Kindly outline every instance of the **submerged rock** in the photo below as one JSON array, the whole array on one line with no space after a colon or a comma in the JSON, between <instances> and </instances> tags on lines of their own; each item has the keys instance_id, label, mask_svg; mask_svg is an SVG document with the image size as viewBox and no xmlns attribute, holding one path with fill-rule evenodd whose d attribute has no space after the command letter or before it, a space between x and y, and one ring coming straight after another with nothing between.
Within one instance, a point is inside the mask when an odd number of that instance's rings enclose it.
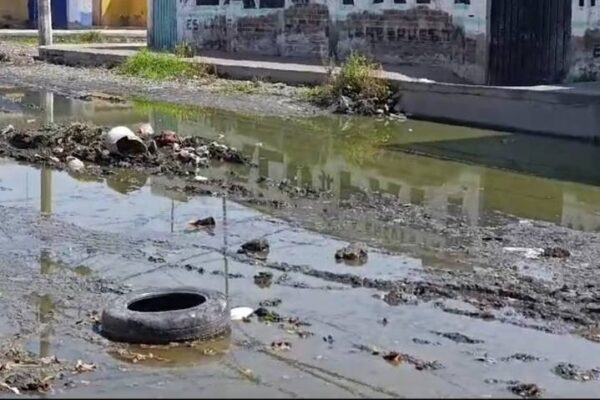
<instances>
[{"instance_id":1,"label":"submerged rock","mask_svg":"<svg viewBox=\"0 0 600 400\"><path fill-rule=\"evenodd\" d=\"M338 250L335 255L336 260L340 261L343 260L355 262L362 263L366 262L368 256L367 249L366 245L359 243L353 243L343 248Z\"/></svg>"},{"instance_id":2,"label":"submerged rock","mask_svg":"<svg viewBox=\"0 0 600 400\"><path fill-rule=\"evenodd\" d=\"M261 252L268 251L270 247L270 246L267 240L263 238L264 239L254 239L247 242L241 245L241 249L239 249L244 251L242 252Z\"/></svg>"}]
</instances>

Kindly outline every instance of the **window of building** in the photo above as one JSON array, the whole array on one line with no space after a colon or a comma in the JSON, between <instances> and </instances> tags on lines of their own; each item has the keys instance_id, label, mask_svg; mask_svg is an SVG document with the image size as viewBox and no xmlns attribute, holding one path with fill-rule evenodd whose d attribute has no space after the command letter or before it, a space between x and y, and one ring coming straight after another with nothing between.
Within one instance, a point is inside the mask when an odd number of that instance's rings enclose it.
<instances>
[{"instance_id":1,"label":"window of building","mask_svg":"<svg viewBox=\"0 0 600 400\"><path fill-rule=\"evenodd\" d=\"M259 7L260 8L284 8L285 4L285 0L260 0Z\"/></svg>"},{"instance_id":2,"label":"window of building","mask_svg":"<svg viewBox=\"0 0 600 400\"><path fill-rule=\"evenodd\" d=\"M218 6L219 4L219 0L196 0L196 5L199 6Z\"/></svg>"}]
</instances>

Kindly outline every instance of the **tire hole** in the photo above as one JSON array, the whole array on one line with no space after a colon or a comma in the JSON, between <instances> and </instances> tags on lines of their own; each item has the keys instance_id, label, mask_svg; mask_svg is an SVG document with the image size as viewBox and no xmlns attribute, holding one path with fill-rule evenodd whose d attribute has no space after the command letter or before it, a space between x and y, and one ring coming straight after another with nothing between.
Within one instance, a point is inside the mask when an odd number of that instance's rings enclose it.
<instances>
[{"instance_id":1,"label":"tire hole","mask_svg":"<svg viewBox=\"0 0 600 400\"><path fill-rule=\"evenodd\" d=\"M127 308L132 311L141 312L154 312L178 310L190 308L197 306L205 302L206 298L202 295L191 293L171 293L146 297L129 303Z\"/></svg>"}]
</instances>

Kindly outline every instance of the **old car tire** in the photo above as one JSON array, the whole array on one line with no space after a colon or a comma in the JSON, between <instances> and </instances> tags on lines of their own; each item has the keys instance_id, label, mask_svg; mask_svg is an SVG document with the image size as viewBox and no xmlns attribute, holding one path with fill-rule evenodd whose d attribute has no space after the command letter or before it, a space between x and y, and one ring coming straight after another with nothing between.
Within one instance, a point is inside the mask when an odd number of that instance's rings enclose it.
<instances>
[{"instance_id":1,"label":"old car tire","mask_svg":"<svg viewBox=\"0 0 600 400\"><path fill-rule=\"evenodd\" d=\"M101 333L110 340L122 342L153 344L166 344L172 342L209 339L229 332L230 326L230 318L226 296L218 291L189 287L179 287L177 288L151 288L133 292L117 298L103 311L101 319Z\"/></svg>"}]
</instances>

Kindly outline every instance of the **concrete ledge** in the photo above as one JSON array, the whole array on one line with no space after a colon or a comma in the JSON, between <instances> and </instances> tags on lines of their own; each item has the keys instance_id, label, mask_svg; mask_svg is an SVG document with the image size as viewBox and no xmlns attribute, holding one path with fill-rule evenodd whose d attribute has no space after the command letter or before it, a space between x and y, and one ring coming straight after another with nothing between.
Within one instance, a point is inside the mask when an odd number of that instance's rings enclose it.
<instances>
[{"instance_id":1,"label":"concrete ledge","mask_svg":"<svg viewBox=\"0 0 600 400\"><path fill-rule=\"evenodd\" d=\"M53 30L53 35L62 37L79 35L92 32L97 32L106 37L126 37L146 40L147 35L147 31L139 29L74 29L72 30ZM26 37L38 37L38 31L29 29L0 29L0 38L5 37L11 38Z\"/></svg>"},{"instance_id":2,"label":"concrete ledge","mask_svg":"<svg viewBox=\"0 0 600 400\"><path fill-rule=\"evenodd\" d=\"M585 87L569 86L497 87L444 83L412 78L399 73L384 72L383 77L391 81L398 89L398 110L416 118L503 130L562 136L590 140L600 140L600 84ZM235 79L247 79L260 78L292 84L319 84L328 76L323 66L281 62L255 61L207 57L195 57L187 62L200 62L214 66L218 75ZM80 66L116 66L146 45L140 44L92 44L88 45L57 45L39 48L40 58L49 62Z\"/></svg>"}]
</instances>

